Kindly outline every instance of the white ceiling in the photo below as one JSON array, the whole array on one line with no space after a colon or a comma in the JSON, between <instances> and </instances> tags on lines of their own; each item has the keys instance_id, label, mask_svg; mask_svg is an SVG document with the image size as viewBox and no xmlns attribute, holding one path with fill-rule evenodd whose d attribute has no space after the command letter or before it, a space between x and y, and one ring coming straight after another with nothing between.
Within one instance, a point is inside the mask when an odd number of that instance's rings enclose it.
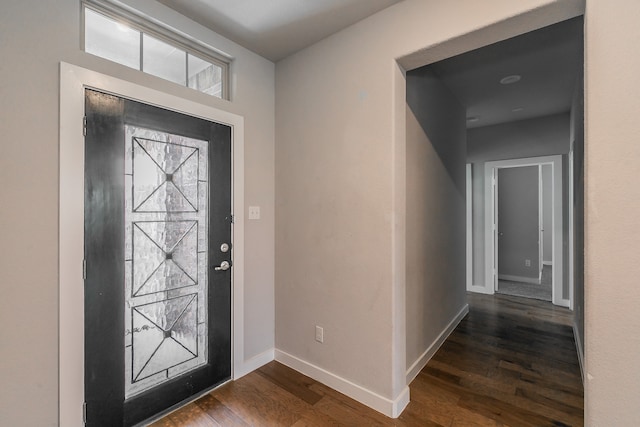
<instances>
[{"instance_id":1,"label":"white ceiling","mask_svg":"<svg viewBox=\"0 0 640 427\"><path fill-rule=\"evenodd\" d=\"M578 17L442 61L429 66L467 109L467 117L478 117L477 121L467 123L468 128L479 127L566 112L570 110L577 75L581 63L582 35L582 18ZM498 82L507 75L521 75L521 81L510 85L503 85ZM512 111L522 107L521 111Z\"/></svg>"},{"instance_id":2,"label":"white ceiling","mask_svg":"<svg viewBox=\"0 0 640 427\"><path fill-rule=\"evenodd\" d=\"M467 117L478 117L478 121L466 122L469 128L478 127L565 112L569 111L581 56L582 18L579 17L429 65L467 109ZM156 0L161 3L249 49L273 61L277 61L402 0ZM513 73L522 76L520 82L510 85L501 85L498 80Z\"/></svg>"},{"instance_id":3,"label":"white ceiling","mask_svg":"<svg viewBox=\"0 0 640 427\"><path fill-rule=\"evenodd\" d=\"M273 61L277 61L359 21L377 12L402 0L158 0L158 1L197 22L249 49Z\"/></svg>"}]
</instances>

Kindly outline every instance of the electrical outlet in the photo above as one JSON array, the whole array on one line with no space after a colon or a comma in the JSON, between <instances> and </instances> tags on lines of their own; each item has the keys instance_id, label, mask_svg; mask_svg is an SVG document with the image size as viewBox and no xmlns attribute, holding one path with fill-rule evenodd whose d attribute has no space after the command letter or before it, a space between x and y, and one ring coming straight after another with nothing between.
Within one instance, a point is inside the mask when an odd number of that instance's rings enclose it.
<instances>
[{"instance_id":1,"label":"electrical outlet","mask_svg":"<svg viewBox=\"0 0 640 427\"><path fill-rule=\"evenodd\" d=\"M260 207L258 206L249 206L249 220L259 220L260 218Z\"/></svg>"},{"instance_id":2,"label":"electrical outlet","mask_svg":"<svg viewBox=\"0 0 640 427\"><path fill-rule=\"evenodd\" d=\"M530 259L526 259L525 262L525 266L527 267L531 267L531 261Z\"/></svg>"},{"instance_id":3,"label":"electrical outlet","mask_svg":"<svg viewBox=\"0 0 640 427\"><path fill-rule=\"evenodd\" d=\"M317 342L322 343L323 343L323 329L321 326L317 326L316 324L315 331L315 338Z\"/></svg>"}]
</instances>

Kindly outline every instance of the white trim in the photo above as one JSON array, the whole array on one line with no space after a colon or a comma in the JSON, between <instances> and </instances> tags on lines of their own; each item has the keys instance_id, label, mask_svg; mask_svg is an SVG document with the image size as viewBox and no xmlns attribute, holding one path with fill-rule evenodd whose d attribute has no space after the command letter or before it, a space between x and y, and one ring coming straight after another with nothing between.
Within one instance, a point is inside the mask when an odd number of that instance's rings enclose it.
<instances>
[{"instance_id":1,"label":"white trim","mask_svg":"<svg viewBox=\"0 0 640 427\"><path fill-rule=\"evenodd\" d=\"M569 295L570 305L569 307L573 312L574 308L574 297L575 277L574 279L575 259L574 224L575 219L574 198L574 153L572 148L568 155L568 200L567 207L569 211L568 219L569 218L568 232L569 246L569 266L568 264L569 272L568 276L569 284ZM573 148L573 140L571 145Z\"/></svg>"},{"instance_id":2,"label":"white trim","mask_svg":"<svg viewBox=\"0 0 640 427\"><path fill-rule=\"evenodd\" d=\"M550 156L516 159L486 162L485 167L485 284L492 295L495 291L493 284L495 279L493 269L496 245L495 245L492 220L495 208L495 196L491 179L497 169L513 167L532 166L543 164L552 164L553 191L552 200L553 219L552 224L552 262L554 267L552 274L552 304L562 306L570 306L570 301L562 298L563 264L563 217L562 212L563 208L562 197L562 156L558 155Z\"/></svg>"},{"instance_id":3,"label":"white trim","mask_svg":"<svg viewBox=\"0 0 640 427\"><path fill-rule=\"evenodd\" d=\"M465 304L463 308L459 312L451 321L435 340L411 366L406 373L406 383L410 384L424 367L426 366L430 359L434 356L437 351L455 329L461 321L469 312L469 305Z\"/></svg>"},{"instance_id":4,"label":"white trim","mask_svg":"<svg viewBox=\"0 0 640 427\"><path fill-rule=\"evenodd\" d=\"M466 287L467 291L472 291L473 287L473 217L473 206L472 166L469 162L466 165Z\"/></svg>"},{"instance_id":5,"label":"white trim","mask_svg":"<svg viewBox=\"0 0 640 427\"><path fill-rule=\"evenodd\" d=\"M60 152L59 223L59 426L82 426L82 406L84 399L84 286L82 276L82 265L84 246L84 138L82 134L82 118L84 114L84 90L88 87L94 88L149 104L180 112L233 126L233 209L235 213L233 228L233 268L232 281L233 373L242 372L244 368L244 330L242 321L244 316L243 292L244 266L244 119L240 116L73 65L60 62L60 119L59 130Z\"/></svg>"},{"instance_id":6,"label":"white trim","mask_svg":"<svg viewBox=\"0 0 640 427\"><path fill-rule=\"evenodd\" d=\"M481 285L472 285L471 287L467 289L467 291L477 293L489 295L493 295L496 291L491 287L489 287Z\"/></svg>"},{"instance_id":7,"label":"white trim","mask_svg":"<svg viewBox=\"0 0 640 427\"><path fill-rule=\"evenodd\" d=\"M410 402L410 389L407 385L401 392L398 397L392 401L391 415L387 415L392 418L398 418Z\"/></svg>"},{"instance_id":8,"label":"white trim","mask_svg":"<svg viewBox=\"0 0 640 427\"><path fill-rule=\"evenodd\" d=\"M392 400L387 398L326 370L276 348L275 353L275 360L333 389L338 391L359 402L383 414L392 418L397 418L407 405L410 399L410 391L408 386L405 386L396 398Z\"/></svg>"},{"instance_id":9,"label":"white trim","mask_svg":"<svg viewBox=\"0 0 640 427\"><path fill-rule=\"evenodd\" d=\"M551 261L543 261L543 266L552 266L553 264L553 262Z\"/></svg>"},{"instance_id":10,"label":"white trim","mask_svg":"<svg viewBox=\"0 0 640 427\"><path fill-rule=\"evenodd\" d=\"M576 324L574 323L572 328L573 330L574 340L576 347L580 368L581 375L583 384L584 386L585 379L585 375L584 356L582 343L580 337L578 333Z\"/></svg>"},{"instance_id":11,"label":"white trim","mask_svg":"<svg viewBox=\"0 0 640 427\"><path fill-rule=\"evenodd\" d=\"M392 166L391 181L392 185L391 240L391 294L390 299L391 315L390 319L391 331L391 337L388 343L391 349L391 396L398 395L405 390L407 385L404 379L404 373L406 369L406 255L406 153L406 76L404 70L393 61L391 63L393 80L390 116L392 120L392 133L393 137L391 154ZM397 401L396 408L407 406L403 401ZM408 393L406 399L408 403Z\"/></svg>"},{"instance_id":12,"label":"white trim","mask_svg":"<svg viewBox=\"0 0 640 427\"><path fill-rule=\"evenodd\" d=\"M234 380L238 379L261 367L274 360L275 356L275 349L271 348L249 359L244 361L237 369L234 369Z\"/></svg>"},{"instance_id":13,"label":"white trim","mask_svg":"<svg viewBox=\"0 0 640 427\"><path fill-rule=\"evenodd\" d=\"M540 279L541 281L543 267L544 249L544 208L543 185L543 166L538 164L538 233L539 238L538 245L539 263L538 267Z\"/></svg>"},{"instance_id":14,"label":"white trim","mask_svg":"<svg viewBox=\"0 0 640 427\"><path fill-rule=\"evenodd\" d=\"M499 280L511 281L527 283L539 285L541 284L541 282L540 278L533 278L521 276L511 275L499 274L498 277Z\"/></svg>"}]
</instances>

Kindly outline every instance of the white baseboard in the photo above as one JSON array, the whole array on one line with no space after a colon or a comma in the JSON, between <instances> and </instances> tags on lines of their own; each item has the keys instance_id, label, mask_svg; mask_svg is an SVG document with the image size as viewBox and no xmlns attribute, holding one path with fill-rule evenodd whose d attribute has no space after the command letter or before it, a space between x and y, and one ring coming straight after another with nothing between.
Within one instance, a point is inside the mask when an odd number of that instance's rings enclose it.
<instances>
[{"instance_id":1,"label":"white baseboard","mask_svg":"<svg viewBox=\"0 0 640 427\"><path fill-rule=\"evenodd\" d=\"M409 387L407 385L403 390L396 398L392 400L384 397L376 393L328 371L280 350L275 349L275 360L299 372L312 378L317 381L342 393L359 402L392 418L397 418L408 404L410 399Z\"/></svg>"},{"instance_id":2,"label":"white baseboard","mask_svg":"<svg viewBox=\"0 0 640 427\"><path fill-rule=\"evenodd\" d=\"M494 290L488 287L481 286L477 285L473 285L469 287L467 287L467 291L470 292L485 294L490 295L494 294L495 292Z\"/></svg>"},{"instance_id":3,"label":"white baseboard","mask_svg":"<svg viewBox=\"0 0 640 427\"><path fill-rule=\"evenodd\" d=\"M425 351L411 366L406 373L406 383L410 384L433 356L448 337L454 330L460 322L467 314L469 311L469 307L466 303L463 308L458 313L430 346Z\"/></svg>"},{"instance_id":4,"label":"white baseboard","mask_svg":"<svg viewBox=\"0 0 640 427\"><path fill-rule=\"evenodd\" d=\"M241 366L236 369L234 368L234 381L242 377L266 364L274 360L275 350L271 348L243 362Z\"/></svg>"},{"instance_id":5,"label":"white baseboard","mask_svg":"<svg viewBox=\"0 0 640 427\"><path fill-rule=\"evenodd\" d=\"M574 340L576 344L576 348L579 362L581 375L583 384L584 386L585 380L585 376L584 357L582 343L575 324L574 322L573 326L573 330Z\"/></svg>"},{"instance_id":6,"label":"white baseboard","mask_svg":"<svg viewBox=\"0 0 640 427\"><path fill-rule=\"evenodd\" d=\"M499 277L498 275L499 280L513 281L520 282L535 284L541 284L541 280L538 278L533 278L521 276L509 275L500 274Z\"/></svg>"},{"instance_id":7,"label":"white baseboard","mask_svg":"<svg viewBox=\"0 0 640 427\"><path fill-rule=\"evenodd\" d=\"M552 261L543 261L543 265L552 266Z\"/></svg>"}]
</instances>

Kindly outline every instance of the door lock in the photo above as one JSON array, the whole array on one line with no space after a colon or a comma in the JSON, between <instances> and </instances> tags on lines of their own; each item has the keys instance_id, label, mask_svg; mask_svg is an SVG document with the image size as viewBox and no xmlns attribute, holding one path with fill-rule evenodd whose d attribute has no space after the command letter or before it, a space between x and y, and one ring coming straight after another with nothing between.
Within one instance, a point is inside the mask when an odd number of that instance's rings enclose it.
<instances>
[{"instance_id":1,"label":"door lock","mask_svg":"<svg viewBox=\"0 0 640 427\"><path fill-rule=\"evenodd\" d=\"M220 247L220 251L223 253L225 253L229 251L230 247L231 246L227 243L222 243Z\"/></svg>"},{"instance_id":2,"label":"door lock","mask_svg":"<svg viewBox=\"0 0 640 427\"><path fill-rule=\"evenodd\" d=\"M224 271L228 270L231 266L230 262L228 261L222 261L220 265L214 268L215 271Z\"/></svg>"}]
</instances>

